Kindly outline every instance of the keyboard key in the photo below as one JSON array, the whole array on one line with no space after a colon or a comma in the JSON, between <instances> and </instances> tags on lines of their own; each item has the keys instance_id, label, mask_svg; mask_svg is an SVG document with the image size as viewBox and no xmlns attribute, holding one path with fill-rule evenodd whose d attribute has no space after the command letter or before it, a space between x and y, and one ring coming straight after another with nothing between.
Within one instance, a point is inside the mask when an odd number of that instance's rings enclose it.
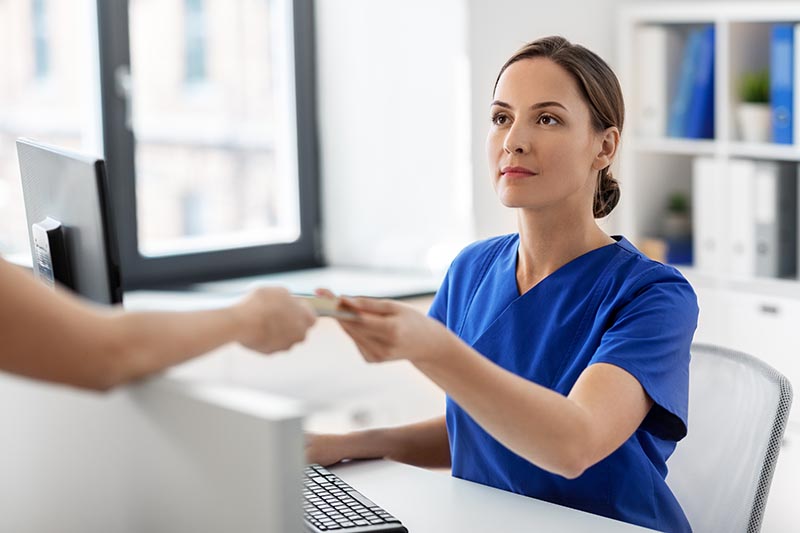
<instances>
[{"instance_id":1,"label":"keyboard key","mask_svg":"<svg viewBox=\"0 0 800 533\"><path fill-rule=\"evenodd\" d=\"M368 507L376 507L376 504L368 499L358 492L354 490L350 490L352 491L348 491L348 495L354 498L360 502L363 506Z\"/></svg>"}]
</instances>

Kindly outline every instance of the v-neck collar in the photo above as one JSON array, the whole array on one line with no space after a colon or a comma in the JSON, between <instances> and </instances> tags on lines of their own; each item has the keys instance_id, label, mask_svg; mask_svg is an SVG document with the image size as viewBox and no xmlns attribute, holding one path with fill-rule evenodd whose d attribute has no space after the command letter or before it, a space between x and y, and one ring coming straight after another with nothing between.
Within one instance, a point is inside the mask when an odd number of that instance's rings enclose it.
<instances>
[{"instance_id":1,"label":"v-neck collar","mask_svg":"<svg viewBox=\"0 0 800 533\"><path fill-rule=\"evenodd\" d=\"M519 234L515 234L516 245L514 247L513 258L511 272L511 279L513 287L514 300L521 298L532 292L538 287L549 280L559 277L565 271L571 269L575 265L597 255L603 251L615 249L618 246L630 251L633 246L622 236L618 235L610 236L615 242L607 244L584 253L572 259L559 267L523 293L519 291L516 275L519 259L519 251L520 241Z\"/></svg>"}]
</instances>

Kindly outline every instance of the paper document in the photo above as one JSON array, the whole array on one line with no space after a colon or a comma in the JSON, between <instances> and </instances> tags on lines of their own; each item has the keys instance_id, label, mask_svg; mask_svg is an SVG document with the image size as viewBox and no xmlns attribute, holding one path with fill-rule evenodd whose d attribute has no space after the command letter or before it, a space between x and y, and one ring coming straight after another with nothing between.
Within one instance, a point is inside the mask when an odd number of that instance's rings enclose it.
<instances>
[{"instance_id":1,"label":"paper document","mask_svg":"<svg viewBox=\"0 0 800 533\"><path fill-rule=\"evenodd\" d=\"M293 295L294 297L302 300L310 304L318 316L325 316L337 318L353 319L358 317L356 313L344 310L339 308L340 300L339 298L328 298L306 295Z\"/></svg>"}]
</instances>

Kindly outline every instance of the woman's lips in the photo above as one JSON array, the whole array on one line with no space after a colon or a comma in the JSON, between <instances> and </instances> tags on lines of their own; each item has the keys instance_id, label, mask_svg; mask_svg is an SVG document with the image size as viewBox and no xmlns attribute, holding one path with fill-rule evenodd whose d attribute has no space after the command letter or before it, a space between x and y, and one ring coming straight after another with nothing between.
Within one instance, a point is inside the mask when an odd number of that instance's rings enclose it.
<instances>
[{"instance_id":1,"label":"woman's lips","mask_svg":"<svg viewBox=\"0 0 800 533\"><path fill-rule=\"evenodd\" d=\"M526 168L522 167L513 167L509 166L501 169L501 175L505 177L514 178L521 178L536 175L536 173Z\"/></svg>"}]
</instances>

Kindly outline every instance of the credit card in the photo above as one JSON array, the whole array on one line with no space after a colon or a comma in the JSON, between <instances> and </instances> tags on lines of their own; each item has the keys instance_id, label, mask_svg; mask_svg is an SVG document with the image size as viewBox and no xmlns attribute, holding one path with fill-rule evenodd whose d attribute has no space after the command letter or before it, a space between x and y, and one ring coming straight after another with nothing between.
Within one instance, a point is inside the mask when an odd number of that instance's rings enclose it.
<instances>
[{"instance_id":1,"label":"credit card","mask_svg":"<svg viewBox=\"0 0 800 533\"><path fill-rule=\"evenodd\" d=\"M305 295L292 295L296 298L306 302L312 307L318 316L324 316L336 318L353 319L357 318L357 314L353 312L344 310L338 308L340 301L338 298L327 298Z\"/></svg>"}]
</instances>

